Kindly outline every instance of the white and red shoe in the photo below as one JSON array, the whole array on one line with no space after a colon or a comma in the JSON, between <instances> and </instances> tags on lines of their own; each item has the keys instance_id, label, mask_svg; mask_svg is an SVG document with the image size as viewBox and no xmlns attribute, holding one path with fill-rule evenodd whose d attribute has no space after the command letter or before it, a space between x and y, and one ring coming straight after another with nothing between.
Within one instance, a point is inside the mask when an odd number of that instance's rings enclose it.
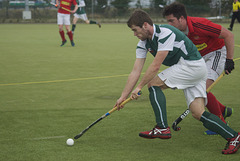
<instances>
[{"instance_id":1,"label":"white and red shoe","mask_svg":"<svg viewBox=\"0 0 240 161\"><path fill-rule=\"evenodd\" d=\"M237 152L240 147L240 133L238 133L238 135L234 138L228 139L228 144L227 142L226 146L224 150L222 150L222 154L233 154Z\"/></svg>"},{"instance_id":2,"label":"white and red shoe","mask_svg":"<svg viewBox=\"0 0 240 161\"><path fill-rule=\"evenodd\" d=\"M171 134L170 127L166 128L167 129L162 129L157 126L156 125L154 129L153 127L153 130L141 132L140 131L139 136L144 138L151 139L158 138L165 139L169 139L171 138Z\"/></svg>"}]
</instances>

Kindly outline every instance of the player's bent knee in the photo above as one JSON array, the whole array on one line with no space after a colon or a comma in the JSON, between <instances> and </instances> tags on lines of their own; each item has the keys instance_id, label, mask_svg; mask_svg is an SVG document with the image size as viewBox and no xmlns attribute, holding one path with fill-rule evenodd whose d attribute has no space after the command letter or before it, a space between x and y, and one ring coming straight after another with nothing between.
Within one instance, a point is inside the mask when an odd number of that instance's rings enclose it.
<instances>
[{"instance_id":1,"label":"player's bent knee","mask_svg":"<svg viewBox=\"0 0 240 161\"><path fill-rule=\"evenodd\" d=\"M192 115L195 119L200 120L201 117L204 111L205 111L204 106L204 99L202 98L195 98L195 100L190 104L189 108L192 113Z\"/></svg>"},{"instance_id":2,"label":"player's bent knee","mask_svg":"<svg viewBox=\"0 0 240 161\"><path fill-rule=\"evenodd\" d=\"M59 31L63 31L63 27L59 27Z\"/></svg>"},{"instance_id":3,"label":"player's bent knee","mask_svg":"<svg viewBox=\"0 0 240 161\"><path fill-rule=\"evenodd\" d=\"M158 86L162 89L164 89L168 88L164 82L158 77L156 77L148 83L148 88L150 88L152 86Z\"/></svg>"},{"instance_id":4,"label":"player's bent knee","mask_svg":"<svg viewBox=\"0 0 240 161\"><path fill-rule=\"evenodd\" d=\"M195 119L200 120L201 116L200 114L192 113L192 115Z\"/></svg>"}]
</instances>

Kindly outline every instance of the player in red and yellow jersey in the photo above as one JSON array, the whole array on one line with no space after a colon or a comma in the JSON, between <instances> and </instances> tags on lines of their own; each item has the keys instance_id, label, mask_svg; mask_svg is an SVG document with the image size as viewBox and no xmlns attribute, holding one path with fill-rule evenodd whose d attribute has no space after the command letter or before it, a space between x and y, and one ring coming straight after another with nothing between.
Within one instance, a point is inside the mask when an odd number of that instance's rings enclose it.
<instances>
[{"instance_id":1,"label":"player in red and yellow jersey","mask_svg":"<svg viewBox=\"0 0 240 161\"><path fill-rule=\"evenodd\" d=\"M206 83L206 88L208 88L219 76L224 70L226 74L232 73L231 72L234 68L233 56L234 54L234 38L232 33L225 28L220 25L214 23L205 18L193 17L188 16L184 5L177 2L175 2L164 8L163 15L167 20L169 24L177 28L187 35L190 40L194 43L203 57L206 63L208 70L208 75ZM226 123L224 118L229 117L232 113L232 109L227 107L219 102L213 94L210 91L207 95L208 103L206 106L210 112L216 115L225 123ZM210 131L204 132L209 135L217 134Z\"/></svg>"},{"instance_id":2,"label":"player in red and yellow jersey","mask_svg":"<svg viewBox=\"0 0 240 161\"><path fill-rule=\"evenodd\" d=\"M57 21L59 28L59 32L62 39L62 43L61 46L62 46L68 41L65 38L64 32L63 29L63 25L65 25L67 32L67 36L68 34L72 46L75 46L73 39L73 36L70 27L70 13L75 13L78 8L78 6L76 2L76 0L56 0L56 5L57 5L59 9L58 10ZM73 5L75 6L74 10L71 10L71 6Z\"/></svg>"}]
</instances>

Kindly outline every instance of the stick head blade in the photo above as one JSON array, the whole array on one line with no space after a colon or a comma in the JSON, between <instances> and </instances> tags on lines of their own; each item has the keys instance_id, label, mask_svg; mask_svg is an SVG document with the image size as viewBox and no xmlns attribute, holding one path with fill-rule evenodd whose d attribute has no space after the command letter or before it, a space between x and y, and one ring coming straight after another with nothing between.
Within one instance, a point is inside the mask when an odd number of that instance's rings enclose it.
<instances>
[{"instance_id":1,"label":"stick head blade","mask_svg":"<svg viewBox=\"0 0 240 161\"><path fill-rule=\"evenodd\" d=\"M172 127L174 131L178 131L182 129L181 128L180 126L179 128L175 122L172 124Z\"/></svg>"},{"instance_id":2,"label":"stick head blade","mask_svg":"<svg viewBox=\"0 0 240 161\"><path fill-rule=\"evenodd\" d=\"M176 130L174 131L180 131L181 129L181 127L176 127Z\"/></svg>"}]
</instances>

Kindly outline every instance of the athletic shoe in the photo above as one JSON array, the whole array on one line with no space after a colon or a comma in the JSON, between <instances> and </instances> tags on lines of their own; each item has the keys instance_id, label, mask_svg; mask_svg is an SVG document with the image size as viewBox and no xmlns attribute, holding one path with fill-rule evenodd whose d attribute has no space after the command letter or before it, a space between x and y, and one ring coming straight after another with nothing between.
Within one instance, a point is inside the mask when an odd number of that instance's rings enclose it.
<instances>
[{"instance_id":1,"label":"athletic shoe","mask_svg":"<svg viewBox=\"0 0 240 161\"><path fill-rule=\"evenodd\" d=\"M71 44L74 48L75 44L72 39Z\"/></svg>"},{"instance_id":2,"label":"athletic shoe","mask_svg":"<svg viewBox=\"0 0 240 161\"><path fill-rule=\"evenodd\" d=\"M228 141L224 150L222 150L222 154L233 154L237 152L240 147L240 133L238 133L238 134L235 138L227 139Z\"/></svg>"},{"instance_id":3,"label":"athletic shoe","mask_svg":"<svg viewBox=\"0 0 240 161\"><path fill-rule=\"evenodd\" d=\"M66 40L61 42L63 43L60 45L61 46L65 45L67 41Z\"/></svg>"},{"instance_id":4,"label":"athletic shoe","mask_svg":"<svg viewBox=\"0 0 240 161\"><path fill-rule=\"evenodd\" d=\"M228 107L227 106L222 114L225 120L228 116L229 118L233 113L233 109Z\"/></svg>"},{"instance_id":5,"label":"athletic shoe","mask_svg":"<svg viewBox=\"0 0 240 161\"><path fill-rule=\"evenodd\" d=\"M232 28L229 27L228 30L232 31Z\"/></svg>"},{"instance_id":6,"label":"athletic shoe","mask_svg":"<svg viewBox=\"0 0 240 161\"><path fill-rule=\"evenodd\" d=\"M208 130L203 133L206 135L217 135L219 134L210 130Z\"/></svg>"},{"instance_id":7,"label":"athletic shoe","mask_svg":"<svg viewBox=\"0 0 240 161\"><path fill-rule=\"evenodd\" d=\"M166 128L167 129L162 129L157 126L156 125L154 129L153 127L153 130L142 132L139 133L139 136L145 138L150 139L159 138L163 139L167 139L171 138L171 134L170 127Z\"/></svg>"},{"instance_id":8,"label":"athletic shoe","mask_svg":"<svg viewBox=\"0 0 240 161\"><path fill-rule=\"evenodd\" d=\"M97 23L98 27L101 28L101 24L99 23Z\"/></svg>"}]
</instances>

